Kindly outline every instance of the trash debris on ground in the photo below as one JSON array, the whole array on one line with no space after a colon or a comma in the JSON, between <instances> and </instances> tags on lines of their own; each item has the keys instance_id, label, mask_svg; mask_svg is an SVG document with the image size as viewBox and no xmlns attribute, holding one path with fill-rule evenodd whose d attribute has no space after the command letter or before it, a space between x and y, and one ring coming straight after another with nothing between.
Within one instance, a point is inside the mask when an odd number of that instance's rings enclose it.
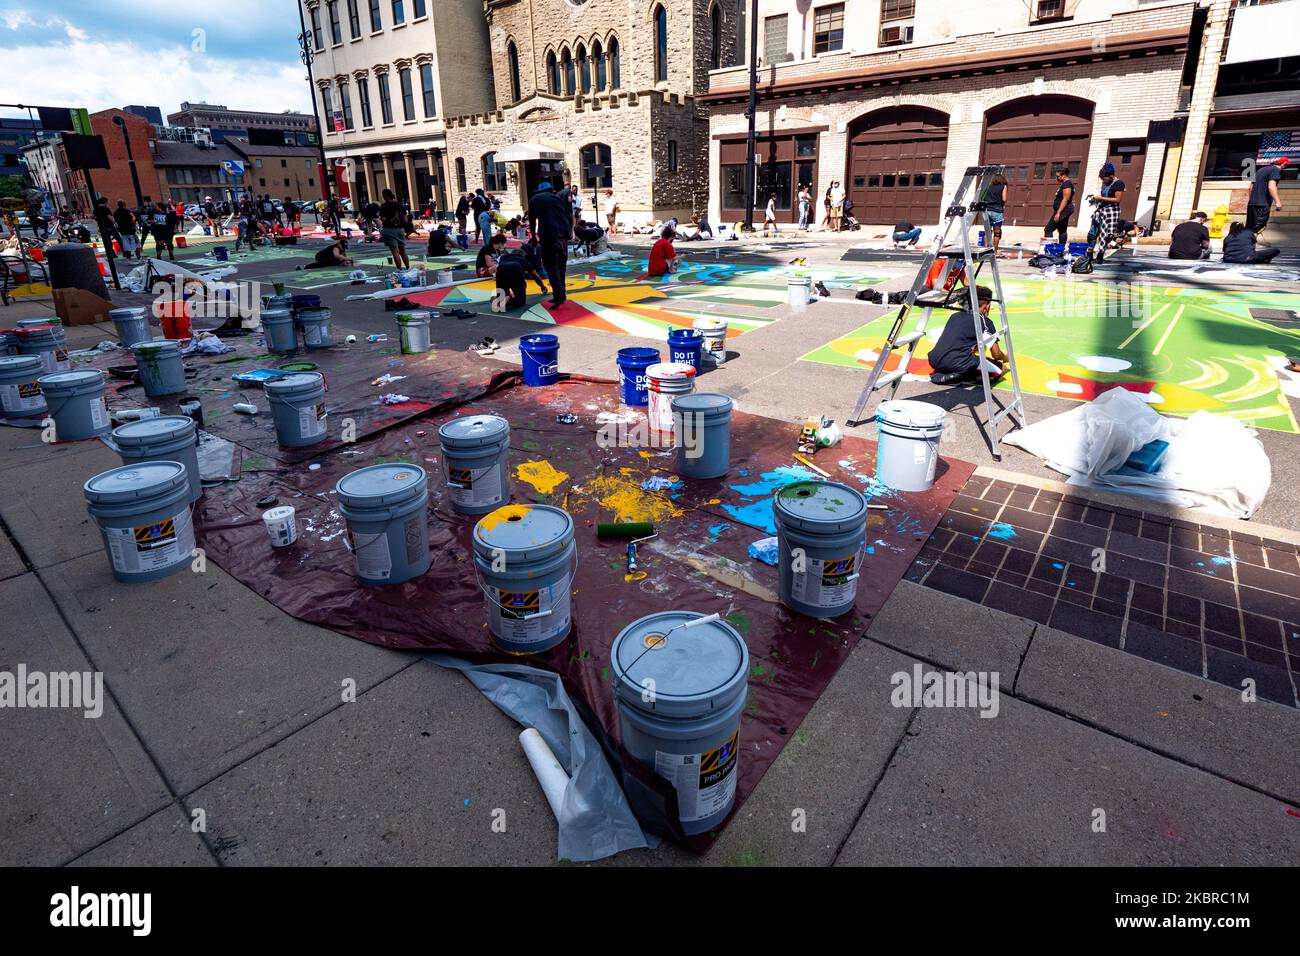
<instances>
[{"instance_id":1,"label":"trash debris on ground","mask_svg":"<svg viewBox=\"0 0 1300 956\"><path fill-rule=\"evenodd\" d=\"M660 476L654 476L642 482L640 486L642 490L651 491L665 491L671 489L674 483L668 478Z\"/></svg>"},{"instance_id":2,"label":"trash debris on ground","mask_svg":"<svg viewBox=\"0 0 1300 956\"><path fill-rule=\"evenodd\" d=\"M578 416L571 414L562 414L556 416L556 422L564 424L572 424L578 422Z\"/></svg>"},{"instance_id":3,"label":"trash debris on ground","mask_svg":"<svg viewBox=\"0 0 1300 956\"><path fill-rule=\"evenodd\" d=\"M384 386L399 380L405 379L408 376L400 375L394 375L390 373L386 373L371 381L371 386Z\"/></svg>"},{"instance_id":4,"label":"trash debris on ground","mask_svg":"<svg viewBox=\"0 0 1300 956\"><path fill-rule=\"evenodd\" d=\"M410 397L399 393L387 393L381 397L381 403L388 405L395 405L404 403L410 401Z\"/></svg>"},{"instance_id":5,"label":"trash debris on ground","mask_svg":"<svg viewBox=\"0 0 1300 956\"><path fill-rule=\"evenodd\" d=\"M755 541L748 545L748 554L752 558L774 567L778 565L779 553L778 539L775 535Z\"/></svg>"}]
</instances>

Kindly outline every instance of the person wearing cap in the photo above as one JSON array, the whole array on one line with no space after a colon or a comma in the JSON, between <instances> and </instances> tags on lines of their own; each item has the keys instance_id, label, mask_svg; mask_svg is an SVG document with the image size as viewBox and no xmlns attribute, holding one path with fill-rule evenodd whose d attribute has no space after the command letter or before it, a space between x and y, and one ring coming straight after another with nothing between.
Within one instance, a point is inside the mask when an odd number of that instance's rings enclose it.
<instances>
[{"instance_id":1,"label":"person wearing cap","mask_svg":"<svg viewBox=\"0 0 1300 956\"><path fill-rule=\"evenodd\" d=\"M205 196L202 207L203 213L212 236L219 237L223 235L223 232L219 213L211 196Z\"/></svg>"},{"instance_id":2,"label":"person wearing cap","mask_svg":"<svg viewBox=\"0 0 1300 956\"><path fill-rule=\"evenodd\" d=\"M1278 186L1283 171L1289 164L1289 158L1283 156L1268 165L1256 167L1254 180L1248 200L1247 208L1246 227L1259 237L1267 226L1272 210L1282 211L1283 207L1279 197Z\"/></svg>"},{"instance_id":3,"label":"person wearing cap","mask_svg":"<svg viewBox=\"0 0 1300 956\"><path fill-rule=\"evenodd\" d=\"M539 240L541 258L552 287L552 298L545 303L552 308L562 305L567 297L565 284L568 254L568 243L571 237L574 223L571 207L567 199L555 193L550 182L542 182L528 204L529 229Z\"/></svg>"},{"instance_id":4,"label":"person wearing cap","mask_svg":"<svg viewBox=\"0 0 1300 956\"><path fill-rule=\"evenodd\" d=\"M1069 221L1074 212L1075 187L1069 176L1069 168L1064 165L1059 165L1055 172L1058 189L1053 200L1051 217L1044 226L1043 241L1050 241L1055 231L1059 243L1063 245L1067 244Z\"/></svg>"},{"instance_id":5,"label":"person wearing cap","mask_svg":"<svg viewBox=\"0 0 1300 956\"><path fill-rule=\"evenodd\" d=\"M1208 259L1210 254L1210 236L1205 224L1208 215L1202 211L1194 211L1187 221L1174 228L1171 235L1169 258L1181 260L1197 260Z\"/></svg>"},{"instance_id":6,"label":"person wearing cap","mask_svg":"<svg viewBox=\"0 0 1300 956\"><path fill-rule=\"evenodd\" d=\"M941 385L972 383L980 379L981 363L992 378L1004 375L1007 358L996 339L989 345L989 354L986 358L976 336L974 315L968 310L959 310L950 316L934 347L926 357L933 371L930 382ZM989 313L993 299L992 289L981 284L975 290L979 308L980 324L984 336L993 335L996 330Z\"/></svg>"},{"instance_id":7,"label":"person wearing cap","mask_svg":"<svg viewBox=\"0 0 1300 956\"><path fill-rule=\"evenodd\" d=\"M1110 242L1122 233L1120 222L1120 206L1126 187L1125 183L1116 177L1116 169L1112 163L1106 162L1099 171L1102 187L1099 194L1089 197L1094 206L1089 232L1087 237L1089 254L1096 248L1094 262L1103 262L1104 252Z\"/></svg>"}]
</instances>

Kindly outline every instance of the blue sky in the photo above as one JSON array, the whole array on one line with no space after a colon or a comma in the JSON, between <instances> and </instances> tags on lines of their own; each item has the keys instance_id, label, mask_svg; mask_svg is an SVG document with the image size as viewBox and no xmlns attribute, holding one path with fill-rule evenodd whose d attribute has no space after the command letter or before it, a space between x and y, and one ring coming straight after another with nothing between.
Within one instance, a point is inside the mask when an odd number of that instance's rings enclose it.
<instances>
[{"instance_id":1,"label":"blue sky","mask_svg":"<svg viewBox=\"0 0 1300 956\"><path fill-rule=\"evenodd\" d=\"M0 0L0 60L6 80L0 100L38 105L84 107L92 111L130 104L157 105L166 113L177 110L181 101L218 103L231 107L268 110L311 109L304 70L297 54L298 14L293 0L43 0ZM18 111L0 109L4 115L24 115Z\"/></svg>"}]
</instances>

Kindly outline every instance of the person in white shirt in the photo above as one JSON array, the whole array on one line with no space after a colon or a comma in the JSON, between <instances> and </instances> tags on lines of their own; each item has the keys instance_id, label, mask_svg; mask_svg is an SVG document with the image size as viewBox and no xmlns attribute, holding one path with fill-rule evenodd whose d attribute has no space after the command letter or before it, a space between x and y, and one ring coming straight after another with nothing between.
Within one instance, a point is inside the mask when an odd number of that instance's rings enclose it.
<instances>
[{"instance_id":1,"label":"person in white shirt","mask_svg":"<svg viewBox=\"0 0 1300 956\"><path fill-rule=\"evenodd\" d=\"M619 211L619 207L612 190L607 188L602 206L602 210L607 224L607 235L613 237L618 236L617 222L616 222Z\"/></svg>"},{"instance_id":2,"label":"person in white shirt","mask_svg":"<svg viewBox=\"0 0 1300 956\"><path fill-rule=\"evenodd\" d=\"M766 239L769 233L769 228L773 233L777 232L776 211L776 196L774 192L769 197L765 210L765 214L763 234Z\"/></svg>"},{"instance_id":3,"label":"person in white shirt","mask_svg":"<svg viewBox=\"0 0 1300 956\"><path fill-rule=\"evenodd\" d=\"M838 181L832 183L831 194L831 222L830 227L832 231L841 231L843 214L843 203L846 195L845 191Z\"/></svg>"}]
</instances>

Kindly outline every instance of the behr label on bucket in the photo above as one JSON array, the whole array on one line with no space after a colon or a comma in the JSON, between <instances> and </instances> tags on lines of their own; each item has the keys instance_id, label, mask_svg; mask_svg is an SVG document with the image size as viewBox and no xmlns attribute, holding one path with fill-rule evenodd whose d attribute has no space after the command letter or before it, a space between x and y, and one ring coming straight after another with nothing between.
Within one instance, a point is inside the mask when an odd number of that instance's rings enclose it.
<instances>
[{"instance_id":1,"label":"behr label on bucket","mask_svg":"<svg viewBox=\"0 0 1300 956\"><path fill-rule=\"evenodd\" d=\"M739 732L737 730L723 745L698 754L675 754L655 751L655 771L677 789L679 814L682 824L688 824L709 818L729 808L734 799L737 782L737 753Z\"/></svg>"},{"instance_id":2,"label":"behr label on bucket","mask_svg":"<svg viewBox=\"0 0 1300 956\"><path fill-rule=\"evenodd\" d=\"M189 508L185 507L164 521L124 528L104 528L113 568L118 571L126 573L159 571L189 559L195 543Z\"/></svg>"},{"instance_id":3,"label":"behr label on bucket","mask_svg":"<svg viewBox=\"0 0 1300 956\"><path fill-rule=\"evenodd\" d=\"M325 434L327 427L327 413L323 401L299 408L299 426L302 438L311 438Z\"/></svg>"},{"instance_id":4,"label":"behr label on bucket","mask_svg":"<svg viewBox=\"0 0 1300 956\"><path fill-rule=\"evenodd\" d=\"M791 587L792 596L797 600L822 608L836 608L852 602L856 595L856 572L861 560L861 551L840 559L813 559L806 562L807 566L804 572L793 572Z\"/></svg>"},{"instance_id":5,"label":"behr label on bucket","mask_svg":"<svg viewBox=\"0 0 1300 956\"><path fill-rule=\"evenodd\" d=\"M463 468L447 467L448 493L453 502L466 506L477 507L501 504L503 497L499 469L495 464L485 468Z\"/></svg>"},{"instance_id":6,"label":"behr label on bucket","mask_svg":"<svg viewBox=\"0 0 1300 956\"><path fill-rule=\"evenodd\" d=\"M568 631L570 623L570 594L571 576L567 574L554 584L529 590L507 590L498 588L496 602L488 605L491 632L503 643L526 645L540 644Z\"/></svg>"}]
</instances>

